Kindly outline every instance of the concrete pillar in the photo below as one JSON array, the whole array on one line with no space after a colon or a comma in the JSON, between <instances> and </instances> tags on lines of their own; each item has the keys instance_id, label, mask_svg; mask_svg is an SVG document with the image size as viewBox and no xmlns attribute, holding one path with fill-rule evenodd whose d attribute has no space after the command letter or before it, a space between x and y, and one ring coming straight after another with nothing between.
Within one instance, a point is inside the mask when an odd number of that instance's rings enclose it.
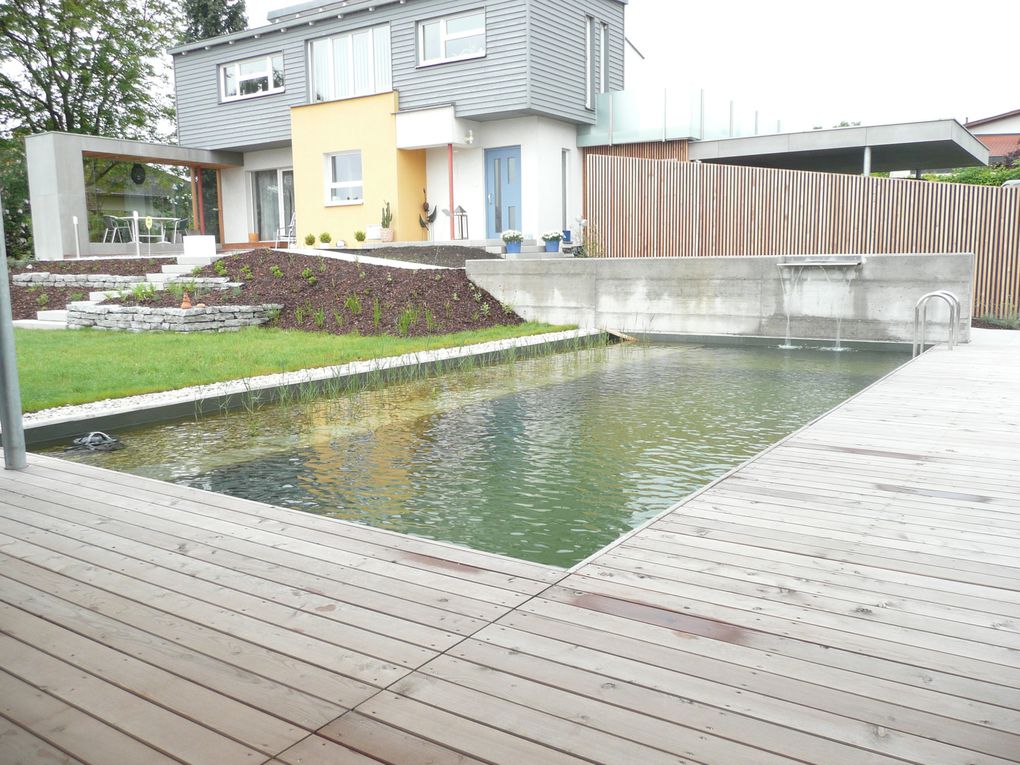
<instances>
[{"instance_id":1,"label":"concrete pillar","mask_svg":"<svg viewBox=\"0 0 1020 765\"><path fill-rule=\"evenodd\" d=\"M25 441L22 421L21 402L15 351L12 318L12 306L9 287L2 213L0 216L0 424L5 470L22 470L27 466ZM0 211L2 211L2 198L0 198Z\"/></svg>"},{"instance_id":2,"label":"concrete pillar","mask_svg":"<svg viewBox=\"0 0 1020 765\"><path fill-rule=\"evenodd\" d=\"M867 176L871 174L871 146L864 146L863 165L862 175Z\"/></svg>"}]
</instances>

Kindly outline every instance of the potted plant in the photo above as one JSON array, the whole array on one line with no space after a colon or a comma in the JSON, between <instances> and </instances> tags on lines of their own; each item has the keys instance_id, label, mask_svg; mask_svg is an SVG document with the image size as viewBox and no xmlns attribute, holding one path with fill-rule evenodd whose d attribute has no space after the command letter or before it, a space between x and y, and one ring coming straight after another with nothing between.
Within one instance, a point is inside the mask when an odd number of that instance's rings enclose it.
<instances>
[{"instance_id":1,"label":"potted plant","mask_svg":"<svg viewBox=\"0 0 1020 765\"><path fill-rule=\"evenodd\" d=\"M559 251L560 242L563 236L561 231L550 231L542 235L542 238L545 243L545 251L548 253L555 253Z\"/></svg>"},{"instance_id":2,"label":"potted plant","mask_svg":"<svg viewBox=\"0 0 1020 765\"><path fill-rule=\"evenodd\" d=\"M319 240L320 244L318 245L319 249L329 249L331 245L332 239L331 235L327 232L320 233Z\"/></svg>"},{"instance_id":3,"label":"potted plant","mask_svg":"<svg viewBox=\"0 0 1020 765\"><path fill-rule=\"evenodd\" d=\"M360 247L366 239L366 235L365 231L361 230L357 230L354 234L354 238L358 244L356 246Z\"/></svg>"},{"instance_id":4,"label":"potted plant","mask_svg":"<svg viewBox=\"0 0 1020 765\"><path fill-rule=\"evenodd\" d=\"M380 241L385 242L392 242L394 239L394 233L391 226L392 222L392 214L389 202L385 202L382 209L381 222L382 228L380 234Z\"/></svg>"},{"instance_id":5,"label":"potted plant","mask_svg":"<svg viewBox=\"0 0 1020 765\"><path fill-rule=\"evenodd\" d=\"M505 245L506 253L511 254L521 252L521 247L523 240L523 236L522 232L516 230L508 229L501 234L501 238Z\"/></svg>"},{"instance_id":6,"label":"potted plant","mask_svg":"<svg viewBox=\"0 0 1020 765\"><path fill-rule=\"evenodd\" d=\"M307 247L315 247L316 238L314 234L308 233L304 238L304 242Z\"/></svg>"}]
</instances>

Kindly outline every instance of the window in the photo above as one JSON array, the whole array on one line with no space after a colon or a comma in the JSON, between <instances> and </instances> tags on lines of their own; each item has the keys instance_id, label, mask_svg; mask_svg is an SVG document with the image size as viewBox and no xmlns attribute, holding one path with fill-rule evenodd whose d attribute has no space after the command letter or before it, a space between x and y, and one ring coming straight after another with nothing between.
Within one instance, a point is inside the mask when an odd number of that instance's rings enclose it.
<instances>
[{"instance_id":1,"label":"window","mask_svg":"<svg viewBox=\"0 0 1020 765\"><path fill-rule=\"evenodd\" d=\"M392 89L392 79L389 25L382 25L333 37L316 40L310 44L311 102L318 102L356 97L386 92Z\"/></svg>"},{"instance_id":2,"label":"window","mask_svg":"<svg viewBox=\"0 0 1020 765\"><path fill-rule=\"evenodd\" d=\"M598 93L606 93L608 88L609 56L608 24L602 23L600 26L599 51L600 60L599 73L599 86Z\"/></svg>"},{"instance_id":3,"label":"window","mask_svg":"<svg viewBox=\"0 0 1020 765\"><path fill-rule=\"evenodd\" d=\"M428 65L452 61L483 57L486 53L485 22L484 9L466 13L420 22L418 26L418 51L419 65Z\"/></svg>"},{"instance_id":4,"label":"window","mask_svg":"<svg viewBox=\"0 0 1020 765\"><path fill-rule=\"evenodd\" d=\"M585 17L585 107L593 110L595 97L594 92L596 77L595 66L596 68L596 61L594 53L595 37L595 20L591 17Z\"/></svg>"},{"instance_id":5,"label":"window","mask_svg":"<svg viewBox=\"0 0 1020 765\"><path fill-rule=\"evenodd\" d=\"M363 188L362 157L360 151L349 151L326 155L326 204L356 204L363 202Z\"/></svg>"},{"instance_id":6,"label":"window","mask_svg":"<svg viewBox=\"0 0 1020 765\"><path fill-rule=\"evenodd\" d=\"M220 79L221 97L223 101L245 99L284 91L283 53L277 53L266 56L220 65Z\"/></svg>"}]
</instances>

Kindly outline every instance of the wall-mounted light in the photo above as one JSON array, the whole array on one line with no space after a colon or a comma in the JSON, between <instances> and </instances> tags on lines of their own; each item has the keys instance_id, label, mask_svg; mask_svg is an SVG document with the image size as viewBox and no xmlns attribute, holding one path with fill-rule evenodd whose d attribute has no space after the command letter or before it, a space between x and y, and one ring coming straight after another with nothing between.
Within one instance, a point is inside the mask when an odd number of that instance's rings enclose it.
<instances>
[{"instance_id":1,"label":"wall-mounted light","mask_svg":"<svg viewBox=\"0 0 1020 765\"><path fill-rule=\"evenodd\" d=\"M464 142L468 145L472 145L474 142L474 137L473 130L469 130L465 137Z\"/></svg>"}]
</instances>

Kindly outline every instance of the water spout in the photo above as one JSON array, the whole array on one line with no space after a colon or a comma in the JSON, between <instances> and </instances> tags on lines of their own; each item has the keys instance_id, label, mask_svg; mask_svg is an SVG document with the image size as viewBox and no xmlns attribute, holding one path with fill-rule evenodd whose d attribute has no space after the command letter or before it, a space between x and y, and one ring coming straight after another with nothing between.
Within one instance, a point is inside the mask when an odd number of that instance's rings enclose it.
<instances>
[{"instance_id":1,"label":"water spout","mask_svg":"<svg viewBox=\"0 0 1020 765\"><path fill-rule=\"evenodd\" d=\"M792 344L791 329L791 321L794 310L794 296L799 290L802 295L806 287L804 276L809 269L818 269L823 275L828 286L842 285L842 296L833 307L837 308L835 318L836 323L834 345L823 349L837 352L851 350L843 346L842 337L842 319L852 311L852 283L863 261L860 256L841 256L829 257L807 256L790 256L783 258L778 264L783 294L783 301L786 323L784 343L779 347L783 349L795 349L801 347ZM841 278L837 281L832 271L841 271Z\"/></svg>"}]
</instances>

